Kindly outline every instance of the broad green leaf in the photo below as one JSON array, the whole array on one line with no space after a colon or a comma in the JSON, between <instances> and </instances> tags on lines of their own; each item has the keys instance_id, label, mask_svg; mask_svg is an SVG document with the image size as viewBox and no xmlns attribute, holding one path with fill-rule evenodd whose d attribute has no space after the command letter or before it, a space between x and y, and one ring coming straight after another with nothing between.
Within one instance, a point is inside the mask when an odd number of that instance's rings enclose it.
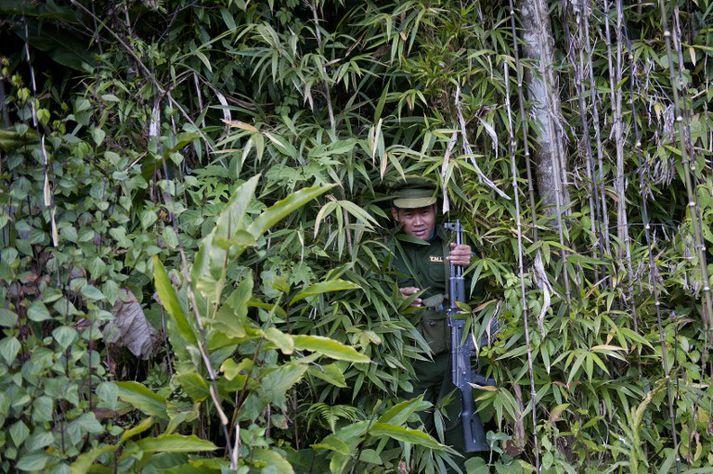
<instances>
[{"instance_id":1,"label":"broad green leaf","mask_svg":"<svg viewBox=\"0 0 713 474\"><path fill-rule=\"evenodd\" d=\"M230 381L234 380L235 378L239 376L241 372L249 373L253 366L253 362L252 359L246 358L242 359L240 363L236 363L231 357L223 362L220 369L224 374L226 379Z\"/></svg>"},{"instance_id":2,"label":"broad green leaf","mask_svg":"<svg viewBox=\"0 0 713 474\"><path fill-rule=\"evenodd\" d=\"M0 353L8 366L14 362L17 355L21 347L20 343L16 337L12 336L13 337L7 337L0 341Z\"/></svg>"},{"instance_id":3,"label":"broad green leaf","mask_svg":"<svg viewBox=\"0 0 713 474\"><path fill-rule=\"evenodd\" d=\"M9 429L10 436L15 446L16 447L20 447L24 441L29 435L30 431L26 424L20 420L13 424Z\"/></svg>"},{"instance_id":4,"label":"broad green leaf","mask_svg":"<svg viewBox=\"0 0 713 474\"><path fill-rule=\"evenodd\" d=\"M94 412L88 412L81 415L77 418L72 421L70 425L74 425L80 429L82 433L86 433L95 434L103 433L104 429L98 421Z\"/></svg>"},{"instance_id":5,"label":"broad green leaf","mask_svg":"<svg viewBox=\"0 0 713 474\"><path fill-rule=\"evenodd\" d=\"M382 465L383 461L379 455L378 452L372 449L366 449L360 452L359 459L360 461L378 465Z\"/></svg>"},{"instance_id":6,"label":"broad green leaf","mask_svg":"<svg viewBox=\"0 0 713 474\"><path fill-rule=\"evenodd\" d=\"M77 339L78 335L77 331L73 327L65 326L60 326L53 330L52 333L53 336L59 345L62 349L66 349Z\"/></svg>"},{"instance_id":7,"label":"broad green leaf","mask_svg":"<svg viewBox=\"0 0 713 474\"><path fill-rule=\"evenodd\" d=\"M204 380L200 374L196 372L190 372L186 373L180 373L175 376L175 378L188 396L190 396L193 401L197 403L204 400L210 396L208 382Z\"/></svg>"},{"instance_id":8,"label":"broad green leaf","mask_svg":"<svg viewBox=\"0 0 713 474\"><path fill-rule=\"evenodd\" d=\"M413 413L421 409L425 409L429 406L426 402L424 406L423 398L421 396L398 403L386 411L379 417L378 422L396 425L403 425Z\"/></svg>"},{"instance_id":9,"label":"broad green leaf","mask_svg":"<svg viewBox=\"0 0 713 474\"><path fill-rule=\"evenodd\" d=\"M286 392L296 383L302 378L307 369L307 365L292 362L273 370L263 377L260 383L260 390L261 398L267 403L272 403L280 407L284 406Z\"/></svg>"},{"instance_id":10,"label":"broad green leaf","mask_svg":"<svg viewBox=\"0 0 713 474\"><path fill-rule=\"evenodd\" d=\"M264 330L264 336L285 354L291 354L294 350L294 343L291 335L286 334L274 327L270 327Z\"/></svg>"},{"instance_id":11,"label":"broad green leaf","mask_svg":"<svg viewBox=\"0 0 713 474\"><path fill-rule=\"evenodd\" d=\"M21 457L16 464L16 468L21 471L32 471L30 472L40 471L44 469L48 461L51 459L50 456L44 453L35 453L31 454L27 454Z\"/></svg>"},{"instance_id":12,"label":"broad green leaf","mask_svg":"<svg viewBox=\"0 0 713 474\"><path fill-rule=\"evenodd\" d=\"M9 310L10 309L0 308L0 326L9 328L16 327L18 318L17 314ZM28 318L33 319L29 315L29 311L33 310L32 309L32 305L28 311Z\"/></svg>"},{"instance_id":13,"label":"broad green leaf","mask_svg":"<svg viewBox=\"0 0 713 474\"><path fill-rule=\"evenodd\" d=\"M186 436L175 434L167 434L152 438L145 438L136 442L137 446L144 452L187 452L210 451L217 449L217 446L210 441L204 440L194 435Z\"/></svg>"},{"instance_id":14,"label":"broad green leaf","mask_svg":"<svg viewBox=\"0 0 713 474\"><path fill-rule=\"evenodd\" d=\"M39 301L35 301L30 307L27 314L28 318L33 321L39 322L51 319L51 316L47 308L43 303Z\"/></svg>"},{"instance_id":15,"label":"broad green leaf","mask_svg":"<svg viewBox=\"0 0 713 474\"><path fill-rule=\"evenodd\" d=\"M348 346L330 338L320 336L302 335L293 336L295 348L299 350L309 350L334 359L358 363L366 363L371 361L369 357L356 351L353 347Z\"/></svg>"},{"instance_id":16,"label":"broad green leaf","mask_svg":"<svg viewBox=\"0 0 713 474\"><path fill-rule=\"evenodd\" d=\"M189 322L188 317L181 304L165 269L158 256L153 256L154 272L154 283L160 299L163 306L176 323L178 329L181 335L189 344L196 345L197 339L192 326Z\"/></svg>"},{"instance_id":17,"label":"broad green leaf","mask_svg":"<svg viewBox=\"0 0 713 474\"><path fill-rule=\"evenodd\" d=\"M251 275L247 275L240 283L236 289L232 292L223 305L216 313L214 319L210 322L215 330L228 337L233 338L241 338L247 336L246 327L248 323L245 318L249 307L248 303L252 296L253 286L253 280Z\"/></svg>"},{"instance_id":18,"label":"broad green leaf","mask_svg":"<svg viewBox=\"0 0 713 474\"><path fill-rule=\"evenodd\" d=\"M252 222L247 230L257 239L264 233L278 222L291 213L300 208L313 199L320 196L330 190L335 185L327 186L314 186L302 189L279 201L265 211Z\"/></svg>"},{"instance_id":19,"label":"broad green leaf","mask_svg":"<svg viewBox=\"0 0 713 474\"><path fill-rule=\"evenodd\" d=\"M314 296L325 293L332 292L356 289L361 289L361 287L355 283L345 280L337 279L313 284L302 290L295 295L289 303L293 304L308 297Z\"/></svg>"},{"instance_id":20,"label":"broad green leaf","mask_svg":"<svg viewBox=\"0 0 713 474\"><path fill-rule=\"evenodd\" d=\"M560 416L570 405L569 403L565 403L557 406L551 411L549 416L548 421L549 424L553 424L558 420Z\"/></svg>"},{"instance_id":21,"label":"broad green leaf","mask_svg":"<svg viewBox=\"0 0 713 474\"><path fill-rule=\"evenodd\" d=\"M122 400L130 404L139 410L148 415L163 419L168 419L166 411L166 400L159 395L152 392L142 384L132 381L121 381L115 383L119 389L118 397Z\"/></svg>"},{"instance_id":22,"label":"broad green leaf","mask_svg":"<svg viewBox=\"0 0 713 474\"><path fill-rule=\"evenodd\" d=\"M53 443L55 439L51 431L38 431L42 428L37 428L34 434L28 438L25 444L25 447L29 452L33 451L37 451L45 448L49 446Z\"/></svg>"},{"instance_id":23,"label":"broad green leaf","mask_svg":"<svg viewBox=\"0 0 713 474\"><path fill-rule=\"evenodd\" d=\"M320 365L310 366L309 370L309 374L340 388L346 387L346 382L343 371L336 362L328 365Z\"/></svg>"},{"instance_id":24,"label":"broad green leaf","mask_svg":"<svg viewBox=\"0 0 713 474\"><path fill-rule=\"evenodd\" d=\"M266 472L284 474L295 474L291 464L277 452L273 449L253 448L250 454L254 464L256 461L261 467L261 472Z\"/></svg>"},{"instance_id":25,"label":"broad green leaf","mask_svg":"<svg viewBox=\"0 0 713 474\"><path fill-rule=\"evenodd\" d=\"M275 146L279 152L293 159L297 159L298 153L294 146L286 139L284 137L268 132L263 133Z\"/></svg>"},{"instance_id":26,"label":"broad green leaf","mask_svg":"<svg viewBox=\"0 0 713 474\"><path fill-rule=\"evenodd\" d=\"M105 445L100 445L80 455L70 467L70 474L86 474L97 459L104 454L115 452L119 447L118 445L103 444Z\"/></svg>"},{"instance_id":27,"label":"broad green leaf","mask_svg":"<svg viewBox=\"0 0 713 474\"><path fill-rule=\"evenodd\" d=\"M446 446L441 444L426 433L420 430L402 427L385 423L375 422L369 430L369 435L376 437L388 437L400 441L419 445L430 449L439 450L451 450Z\"/></svg>"},{"instance_id":28,"label":"broad green leaf","mask_svg":"<svg viewBox=\"0 0 713 474\"><path fill-rule=\"evenodd\" d=\"M153 417L147 417L135 426L123 432L119 441L120 444L130 439L135 436L144 432L149 429L153 426L155 421Z\"/></svg>"},{"instance_id":29,"label":"broad green leaf","mask_svg":"<svg viewBox=\"0 0 713 474\"><path fill-rule=\"evenodd\" d=\"M224 277L229 253L220 242L239 243L237 239L246 228L247 210L254 197L259 177L258 174L237 188L221 213L212 231L202 240L191 269L192 282L197 292L207 299L212 308L218 303L224 284ZM238 256L248 247L236 245L234 253L230 253L232 259Z\"/></svg>"},{"instance_id":30,"label":"broad green leaf","mask_svg":"<svg viewBox=\"0 0 713 474\"><path fill-rule=\"evenodd\" d=\"M349 455L351 451L350 446L337 436L333 434L330 434L318 443L312 445L313 448L320 449L325 449L333 451L345 455Z\"/></svg>"}]
</instances>

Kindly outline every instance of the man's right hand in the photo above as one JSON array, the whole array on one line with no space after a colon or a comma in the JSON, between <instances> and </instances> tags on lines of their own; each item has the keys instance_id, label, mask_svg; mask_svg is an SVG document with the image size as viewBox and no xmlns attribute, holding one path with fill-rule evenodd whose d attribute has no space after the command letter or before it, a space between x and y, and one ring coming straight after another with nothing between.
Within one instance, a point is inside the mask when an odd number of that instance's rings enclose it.
<instances>
[{"instance_id":1,"label":"man's right hand","mask_svg":"<svg viewBox=\"0 0 713 474\"><path fill-rule=\"evenodd\" d=\"M404 298L407 298L411 296L420 291L420 289L416 287L407 287L403 288L398 289ZM411 304L411 306L416 307L422 307L422 298L416 298Z\"/></svg>"}]
</instances>

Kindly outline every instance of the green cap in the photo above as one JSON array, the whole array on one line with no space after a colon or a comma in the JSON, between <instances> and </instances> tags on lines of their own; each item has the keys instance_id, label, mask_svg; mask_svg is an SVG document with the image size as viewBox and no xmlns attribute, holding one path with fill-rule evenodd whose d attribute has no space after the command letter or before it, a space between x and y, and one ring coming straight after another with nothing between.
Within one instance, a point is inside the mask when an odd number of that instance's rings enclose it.
<instances>
[{"instance_id":1,"label":"green cap","mask_svg":"<svg viewBox=\"0 0 713 474\"><path fill-rule=\"evenodd\" d=\"M437 202L436 189L432 183L423 178L410 178L393 193L393 206L402 209L413 209L431 206Z\"/></svg>"}]
</instances>

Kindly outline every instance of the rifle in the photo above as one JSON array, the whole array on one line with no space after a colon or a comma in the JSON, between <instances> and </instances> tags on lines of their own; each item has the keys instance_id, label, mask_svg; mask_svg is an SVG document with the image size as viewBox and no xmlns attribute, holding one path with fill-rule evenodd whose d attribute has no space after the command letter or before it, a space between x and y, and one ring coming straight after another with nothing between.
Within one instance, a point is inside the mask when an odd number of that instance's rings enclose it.
<instances>
[{"instance_id":1,"label":"rifle","mask_svg":"<svg viewBox=\"0 0 713 474\"><path fill-rule=\"evenodd\" d=\"M482 386L496 386L495 380L479 374L472 368L471 362L476 356L473 338L470 334L464 338L465 319L456 317L460 312L456 302L465 302L465 295L463 269L450 262L448 323L451 331L451 364L453 385L461 392L461 418L464 432L465 450L468 453L490 450L480 417L475 411L475 405L472 392L473 388L471 384L476 384ZM460 221L456 219L454 223L449 222L444 224L445 229L455 232L457 245L463 244L463 231Z\"/></svg>"}]
</instances>

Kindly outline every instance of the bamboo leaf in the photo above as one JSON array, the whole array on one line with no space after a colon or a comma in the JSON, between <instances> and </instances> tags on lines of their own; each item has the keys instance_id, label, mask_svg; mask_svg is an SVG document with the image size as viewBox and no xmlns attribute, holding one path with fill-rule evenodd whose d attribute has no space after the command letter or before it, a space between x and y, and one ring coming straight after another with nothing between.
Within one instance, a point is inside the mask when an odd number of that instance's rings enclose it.
<instances>
[{"instance_id":1,"label":"bamboo leaf","mask_svg":"<svg viewBox=\"0 0 713 474\"><path fill-rule=\"evenodd\" d=\"M343 388L347 386L343 371L336 362L332 364L311 366L309 369L309 374L318 378L337 387Z\"/></svg>"},{"instance_id":2,"label":"bamboo leaf","mask_svg":"<svg viewBox=\"0 0 713 474\"><path fill-rule=\"evenodd\" d=\"M318 353L336 360L342 360L357 363L365 363L370 362L370 358L367 356L358 352L353 348L330 338L320 336L302 335L294 335L294 342L295 348L299 350L306 350Z\"/></svg>"},{"instance_id":3,"label":"bamboo leaf","mask_svg":"<svg viewBox=\"0 0 713 474\"><path fill-rule=\"evenodd\" d=\"M216 445L209 441L201 439L194 435L186 436L175 434L165 434L157 437L149 438L145 438L136 442L140 450L144 452L163 452L168 453L211 451L217 449Z\"/></svg>"},{"instance_id":4,"label":"bamboo leaf","mask_svg":"<svg viewBox=\"0 0 713 474\"><path fill-rule=\"evenodd\" d=\"M265 211L252 222L247 230L257 239L265 232L289 214L300 208L310 201L330 190L335 185L327 186L314 186L302 189L279 201Z\"/></svg>"},{"instance_id":5,"label":"bamboo leaf","mask_svg":"<svg viewBox=\"0 0 713 474\"><path fill-rule=\"evenodd\" d=\"M340 291L356 289L361 289L361 287L355 283L344 280L339 279L323 282L319 282L311 285L297 293L290 302L291 305L306 298L326 293Z\"/></svg>"},{"instance_id":6,"label":"bamboo leaf","mask_svg":"<svg viewBox=\"0 0 713 474\"><path fill-rule=\"evenodd\" d=\"M420 430L413 429L380 422L375 422L369 430L369 435L376 437L387 437L402 442L411 443L439 451L451 451L451 448L441 444L426 433Z\"/></svg>"}]
</instances>

